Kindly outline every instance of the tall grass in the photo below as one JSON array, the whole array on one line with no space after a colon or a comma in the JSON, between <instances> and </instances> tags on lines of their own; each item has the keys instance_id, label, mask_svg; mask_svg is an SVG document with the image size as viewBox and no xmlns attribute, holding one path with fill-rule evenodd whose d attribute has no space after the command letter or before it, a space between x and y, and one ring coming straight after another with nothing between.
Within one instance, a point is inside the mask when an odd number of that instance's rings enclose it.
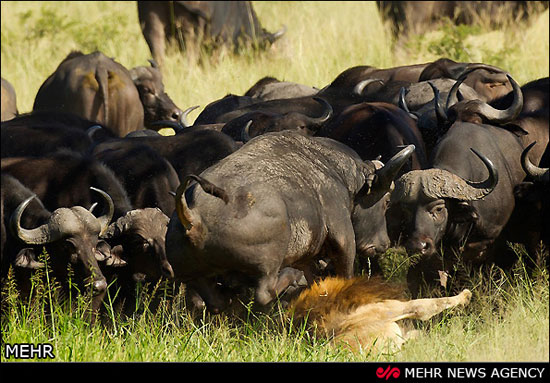
<instances>
[{"instance_id":1,"label":"tall grass","mask_svg":"<svg viewBox=\"0 0 550 383\"><path fill-rule=\"evenodd\" d=\"M275 310L268 314L253 313L245 303L242 319L186 311L182 291L171 285L145 286L140 292L139 311L124 317L116 309L115 292L105 298L102 319L92 325L85 319L90 299L84 294L60 294L60 282L45 278L48 274L38 273L33 277L31 298L21 302L12 276L2 285L2 343L52 343L57 361L426 361L548 361L548 274L544 266L534 275L528 275L520 261L512 273L505 273L495 268L470 275L464 284L475 294L472 303L463 310L445 313L419 325L424 334L396 353L375 355L355 354L326 340L311 337L305 328L292 324L282 311ZM227 51L178 53L175 49L169 49L163 73L166 90L180 107L202 106L189 117L191 122L204 106L228 93L242 94L259 79L268 75L321 88L329 83L344 69L358 65L370 65L383 68L429 61L444 56L457 60L480 61L499 66L509 71L519 83L549 75L549 11L534 15L529 22L512 22L495 31L484 25L458 27L446 24L437 30L395 45L373 2L253 2L259 18L266 29L274 32L286 23L288 30L284 37L265 51L246 51L236 56ZM98 49L129 68L147 64L150 54L139 27L135 2L3 2L1 6L1 74L16 88L19 112L30 112L39 87L71 50L77 49L87 53ZM398 249L390 249L381 263L389 280L403 281L409 262ZM153 297L160 301L158 310L151 310Z\"/></svg>"},{"instance_id":2,"label":"tall grass","mask_svg":"<svg viewBox=\"0 0 550 383\"><path fill-rule=\"evenodd\" d=\"M26 301L19 300L15 280L10 276L2 288L2 343L51 343L57 361L156 361L175 362L204 361L264 362L283 361L336 362L353 361L549 361L549 323L548 271L544 264L537 265L534 273L528 272L518 253L520 259L511 272L506 273L493 266L468 272L469 278L462 283L473 292L473 301L465 308L443 313L426 322L410 324L421 330L421 336L406 343L402 350L394 353L367 354L360 352L354 353L342 346L335 346L329 339L313 337L301 323L294 323L279 304L269 313L252 312L248 302L242 302L242 314L237 316L211 316L205 312L197 312L186 308L183 292L166 282L160 282L155 286L144 286L139 290L141 303L135 312L123 316L113 308L111 295L105 298L102 318L93 324L86 320L89 298L78 294L70 305L60 292L61 286L45 276L45 272L37 273L33 279L33 295ZM160 300L154 310L150 304L154 297ZM6 360L2 353L1 360Z\"/></svg>"}]
</instances>

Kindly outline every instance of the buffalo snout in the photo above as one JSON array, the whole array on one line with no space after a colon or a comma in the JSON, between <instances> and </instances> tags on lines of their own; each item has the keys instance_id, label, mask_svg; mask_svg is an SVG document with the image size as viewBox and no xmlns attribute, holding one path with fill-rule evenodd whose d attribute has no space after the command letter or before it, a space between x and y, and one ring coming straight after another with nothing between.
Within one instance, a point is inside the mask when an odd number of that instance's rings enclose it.
<instances>
[{"instance_id":1,"label":"buffalo snout","mask_svg":"<svg viewBox=\"0 0 550 383\"><path fill-rule=\"evenodd\" d=\"M431 256L435 254L436 250L434 241L430 236L422 235L418 237L413 237L409 238L405 244L406 249L409 254L420 254L423 256Z\"/></svg>"}]
</instances>

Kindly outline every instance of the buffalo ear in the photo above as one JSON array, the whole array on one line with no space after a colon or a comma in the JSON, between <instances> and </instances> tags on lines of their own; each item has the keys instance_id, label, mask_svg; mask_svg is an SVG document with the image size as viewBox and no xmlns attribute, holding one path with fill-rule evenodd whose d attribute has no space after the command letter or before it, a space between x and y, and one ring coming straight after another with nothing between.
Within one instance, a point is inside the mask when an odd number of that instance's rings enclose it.
<instances>
[{"instance_id":1,"label":"buffalo ear","mask_svg":"<svg viewBox=\"0 0 550 383\"><path fill-rule=\"evenodd\" d=\"M124 253L122 245L117 245L113 247L112 247L110 252L110 256L107 260L106 262L106 266L117 267L122 267L127 265L127 263L122 257L123 251Z\"/></svg>"},{"instance_id":2,"label":"buffalo ear","mask_svg":"<svg viewBox=\"0 0 550 383\"><path fill-rule=\"evenodd\" d=\"M479 215L476 208L471 205L466 201L453 201L448 205L449 211L449 216L451 221L455 223L468 223L477 221L479 219Z\"/></svg>"},{"instance_id":3,"label":"buffalo ear","mask_svg":"<svg viewBox=\"0 0 550 383\"><path fill-rule=\"evenodd\" d=\"M44 267L44 263L36 261L36 257L35 252L33 248L25 248L20 250L16 256L14 264L18 267L30 269L35 270Z\"/></svg>"},{"instance_id":4,"label":"buffalo ear","mask_svg":"<svg viewBox=\"0 0 550 383\"><path fill-rule=\"evenodd\" d=\"M108 259L110 256L111 252L111 248L109 244L105 241L103 240L99 240L96 246L95 257L98 262L104 261Z\"/></svg>"},{"instance_id":5,"label":"buffalo ear","mask_svg":"<svg viewBox=\"0 0 550 383\"><path fill-rule=\"evenodd\" d=\"M515 135L519 137L521 137L528 134L528 132L520 126L516 124L512 123L505 123L507 124L502 124L502 127L511 132Z\"/></svg>"},{"instance_id":6,"label":"buffalo ear","mask_svg":"<svg viewBox=\"0 0 550 383\"><path fill-rule=\"evenodd\" d=\"M521 182L521 183L515 186L514 189L514 196L518 199L524 199L530 195L531 194L534 187L534 183L532 182Z\"/></svg>"}]
</instances>

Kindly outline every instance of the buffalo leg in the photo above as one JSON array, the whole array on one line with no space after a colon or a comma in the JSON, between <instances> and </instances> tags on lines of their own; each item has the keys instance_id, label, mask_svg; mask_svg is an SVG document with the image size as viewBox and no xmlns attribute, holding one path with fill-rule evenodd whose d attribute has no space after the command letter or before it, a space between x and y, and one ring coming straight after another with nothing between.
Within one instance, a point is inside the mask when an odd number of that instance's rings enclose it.
<instances>
[{"instance_id":1,"label":"buffalo leg","mask_svg":"<svg viewBox=\"0 0 550 383\"><path fill-rule=\"evenodd\" d=\"M302 279L304 275L302 271L288 267L286 267L277 275L269 274L259 279L254 298L260 306L265 306L269 303L288 287L293 284L296 283Z\"/></svg>"}]
</instances>

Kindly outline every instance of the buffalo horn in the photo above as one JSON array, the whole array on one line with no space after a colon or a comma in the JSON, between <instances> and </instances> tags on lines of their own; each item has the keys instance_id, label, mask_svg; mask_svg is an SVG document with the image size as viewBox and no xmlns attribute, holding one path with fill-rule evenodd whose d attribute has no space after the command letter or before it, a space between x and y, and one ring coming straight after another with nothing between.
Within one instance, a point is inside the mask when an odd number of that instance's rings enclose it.
<instances>
[{"instance_id":1,"label":"buffalo horn","mask_svg":"<svg viewBox=\"0 0 550 383\"><path fill-rule=\"evenodd\" d=\"M10 226L14 234L21 240L27 244L41 245L58 240L60 236L60 232L57 230L53 230L48 223L42 225L34 229L26 229L22 228L20 223L21 217L24 211L33 198L36 198L36 195L32 195L22 202L14 211L10 219Z\"/></svg>"},{"instance_id":2,"label":"buffalo horn","mask_svg":"<svg viewBox=\"0 0 550 383\"><path fill-rule=\"evenodd\" d=\"M380 79L365 79L356 84L353 90L353 93L359 96L361 96L365 88L370 84L375 82L379 82L383 85L384 85L384 81Z\"/></svg>"},{"instance_id":3,"label":"buffalo horn","mask_svg":"<svg viewBox=\"0 0 550 383\"><path fill-rule=\"evenodd\" d=\"M484 181L480 182L476 182L465 180L467 184L476 189L487 195L493 191L496 186L498 182L498 174L497 170L494 165L489 159L478 152L475 149L471 148L469 149L480 158L487 168L489 173L489 177Z\"/></svg>"},{"instance_id":4,"label":"buffalo horn","mask_svg":"<svg viewBox=\"0 0 550 383\"><path fill-rule=\"evenodd\" d=\"M180 122L182 126L186 128L192 126L188 123L187 118L188 114L192 111L200 107L199 105L195 105L186 109L182 114L179 122Z\"/></svg>"},{"instance_id":5,"label":"buffalo horn","mask_svg":"<svg viewBox=\"0 0 550 383\"><path fill-rule=\"evenodd\" d=\"M415 145L410 144L396 154L382 167L376 170L375 171L375 177L371 187L363 201L367 206L371 206L377 202L386 193L390 190L393 181L402 167L408 160L415 150Z\"/></svg>"},{"instance_id":6,"label":"buffalo horn","mask_svg":"<svg viewBox=\"0 0 550 383\"><path fill-rule=\"evenodd\" d=\"M251 138L249 132L250 126L252 125L253 121L254 120L249 120L243 128L241 134L241 140L243 143L247 143Z\"/></svg>"},{"instance_id":7,"label":"buffalo horn","mask_svg":"<svg viewBox=\"0 0 550 383\"><path fill-rule=\"evenodd\" d=\"M186 230L190 230L193 226L190 210L187 204L184 193L187 188L188 184L192 181L192 178L186 177L182 183L178 187L176 191L175 201L176 209L177 214L180 221Z\"/></svg>"},{"instance_id":8,"label":"buffalo horn","mask_svg":"<svg viewBox=\"0 0 550 383\"><path fill-rule=\"evenodd\" d=\"M396 187L391 199L398 200L415 200L418 196L421 190L427 197L436 199L443 198L451 198L463 201L470 201L482 199L494 190L498 182L498 173L491 161L473 149L470 149L483 161L489 172L489 176L486 181L478 182L474 182L466 180L451 172L443 169L435 168L420 170L414 170L402 175L396 183Z\"/></svg>"},{"instance_id":9,"label":"buffalo horn","mask_svg":"<svg viewBox=\"0 0 550 383\"><path fill-rule=\"evenodd\" d=\"M319 97L313 97L314 100L321 104L325 107L323 114L319 117L313 117L305 116L306 120L310 123L312 124L319 125L326 122L327 121L332 117L333 113L333 109L331 105L328 101L323 98Z\"/></svg>"},{"instance_id":10,"label":"buffalo horn","mask_svg":"<svg viewBox=\"0 0 550 383\"><path fill-rule=\"evenodd\" d=\"M100 236L104 235L108 229L110 223L114 214L114 204L109 194L102 190L94 187L90 187L91 190L95 191L101 195L107 203L108 207L107 213L97 218L99 222L101 227Z\"/></svg>"},{"instance_id":11,"label":"buffalo horn","mask_svg":"<svg viewBox=\"0 0 550 383\"><path fill-rule=\"evenodd\" d=\"M405 96L407 93L407 91L405 87L401 87L399 94L398 105L400 108L409 114L409 116L415 120L418 120L418 116L414 113L410 111L406 102Z\"/></svg>"},{"instance_id":12,"label":"buffalo horn","mask_svg":"<svg viewBox=\"0 0 550 383\"><path fill-rule=\"evenodd\" d=\"M514 100L511 105L507 109L503 110L496 109L490 105L486 103L482 103L480 107L479 113L483 115L488 121L496 123L503 123L508 122L514 120L518 116L521 111L523 107L523 97L521 89L518 83L507 73L506 76L510 82L513 88Z\"/></svg>"},{"instance_id":13,"label":"buffalo horn","mask_svg":"<svg viewBox=\"0 0 550 383\"><path fill-rule=\"evenodd\" d=\"M271 43L275 42L277 40L283 36L286 32L287 30L287 26L285 25L283 25L281 29L273 33L268 33L266 36L267 40Z\"/></svg>"},{"instance_id":14,"label":"buffalo horn","mask_svg":"<svg viewBox=\"0 0 550 383\"><path fill-rule=\"evenodd\" d=\"M98 125L94 125L90 127L86 130L87 135L93 140L93 136L94 136L96 132L103 129L102 126Z\"/></svg>"},{"instance_id":15,"label":"buffalo horn","mask_svg":"<svg viewBox=\"0 0 550 383\"><path fill-rule=\"evenodd\" d=\"M546 183L550 182L550 168L542 168L532 164L528 157L528 153L531 149L536 143L536 141L525 148L521 156L521 163L524 170L526 174L534 180Z\"/></svg>"},{"instance_id":16,"label":"buffalo horn","mask_svg":"<svg viewBox=\"0 0 550 383\"><path fill-rule=\"evenodd\" d=\"M441 102L440 93L438 89L432 82L428 81L428 83L432 89L434 94L434 104L436 116L438 124L439 125L440 125L446 122L448 118L445 108L442 106Z\"/></svg>"}]
</instances>

